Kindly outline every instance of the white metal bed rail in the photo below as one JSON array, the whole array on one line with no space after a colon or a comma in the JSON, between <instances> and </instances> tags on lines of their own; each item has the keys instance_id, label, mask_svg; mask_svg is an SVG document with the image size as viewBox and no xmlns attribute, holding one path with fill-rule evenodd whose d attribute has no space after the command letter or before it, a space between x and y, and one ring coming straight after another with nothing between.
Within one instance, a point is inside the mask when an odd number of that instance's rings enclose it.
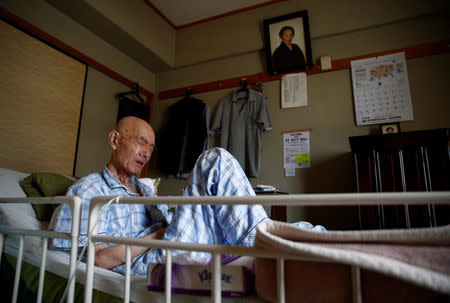
<instances>
[{"instance_id":1,"label":"white metal bed rail","mask_svg":"<svg viewBox=\"0 0 450 303\"><path fill-rule=\"evenodd\" d=\"M402 192L400 193L364 193L330 194L283 195L271 196L243 197L232 196L228 197L207 196L195 197L127 197L100 196L91 199L89 213L89 230L93 230L88 242L88 255L86 271L85 302L91 302L92 297L95 251L95 242L124 244L126 248L126 268L124 294L124 302L129 302L130 296L130 246L141 246L166 249L167 255L165 273L165 303L171 302L171 271L172 265L171 250L181 250L207 252L212 253L212 277L211 294L212 302L221 302L221 290L220 277L221 265L220 260L222 254L228 254L270 258L277 259L277 292L278 302L284 303L285 299L284 270L284 259L323 262L329 261L321 258L306 258L286 253L272 252L253 247L235 247L227 245L184 243L156 240L116 237L96 235L96 230L92 228L97 220L102 207L113 199L120 204L166 204L170 205L193 204L211 205L216 204L250 204L273 205L306 206L340 206L373 205L391 205L406 204L411 205L432 204L436 205L443 204L450 204L450 192ZM352 267L353 291L353 302L361 303L360 271L359 267Z\"/></svg>"},{"instance_id":2,"label":"white metal bed rail","mask_svg":"<svg viewBox=\"0 0 450 303\"><path fill-rule=\"evenodd\" d=\"M48 238L61 238L71 240L70 260L69 267L68 280L69 286L67 296L67 302L70 303L74 302L75 286L75 278L69 279L75 275L78 246L79 227L81 210L81 201L79 197L59 196L55 197L31 198L0 198L0 203L20 203L43 204L59 204L64 203L68 204L71 209L73 217L71 229L71 233L63 233L43 230L21 229L16 229L6 226L0 226L0 265L1 263L1 256L3 251L5 239L8 234L12 234L19 235L19 244L16 267L13 291L13 296L11 302L15 303L17 301L23 254L24 246L24 236L40 237L43 239L42 248L42 253L37 298L37 302L41 302L42 298L47 255Z\"/></svg>"}]
</instances>

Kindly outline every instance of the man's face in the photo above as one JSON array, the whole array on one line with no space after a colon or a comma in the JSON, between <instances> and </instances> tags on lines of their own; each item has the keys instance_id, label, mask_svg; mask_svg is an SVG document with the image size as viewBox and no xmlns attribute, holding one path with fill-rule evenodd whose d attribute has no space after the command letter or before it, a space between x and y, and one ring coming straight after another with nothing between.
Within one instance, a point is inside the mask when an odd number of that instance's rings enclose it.
<instances>
[{"instance_id":1,"label":"man's face","mask_svg":"<svg viewBox=\"0 0 450 303\"><path fill-rule=\"evenodd\" d=\"M142 127L133 129L129 129L119 132L117 130L118 140L117 148L114 153L115 162L119 169L128 176L139 175L143 167L149 160L155 145L155 136L153 130L149 127Z\"/></svg>"},{"instance_id":2,"label":"man's face","mask_svg":"<svg viewBox=\"0 0 450 303\"><path fill-rule=\"evenodd\" d=\"M289 46L291 43L293 38L293 34L292 30L288 29L287 29L283 31L281 39L282 39L283 43L284 43Z\"/></svg>"}]
</instances>

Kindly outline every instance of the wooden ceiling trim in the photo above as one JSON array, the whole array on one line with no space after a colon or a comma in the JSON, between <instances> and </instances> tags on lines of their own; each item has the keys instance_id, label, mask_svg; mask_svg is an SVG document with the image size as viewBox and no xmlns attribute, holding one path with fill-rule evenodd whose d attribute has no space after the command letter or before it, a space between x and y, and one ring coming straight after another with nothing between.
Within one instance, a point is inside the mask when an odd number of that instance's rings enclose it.
<instances>
[{"instance_id":1,"label":"wooden ceiling trim","mask_svg":"<svg viewBox=\"0 0 450 303\"><path fill-rule=\"evenodd\" d=\"M224 13L209 17L192 22L180 25L176 25L166 16L149 0L143 0L147 4L173 28L176 30L182 29L203 23L209 22L220 18L229 16L256 9L262 7L282 2L287 0L272 0L246 7L234 10Z\"/></svg>"}]
</instances>

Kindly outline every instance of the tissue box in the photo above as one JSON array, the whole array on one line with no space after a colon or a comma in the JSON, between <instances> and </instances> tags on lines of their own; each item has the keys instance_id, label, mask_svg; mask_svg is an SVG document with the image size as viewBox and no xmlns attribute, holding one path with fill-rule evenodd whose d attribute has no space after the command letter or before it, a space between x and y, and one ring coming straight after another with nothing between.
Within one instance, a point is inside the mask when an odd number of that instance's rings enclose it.
<instances>
[{"instance_id":1,"label":"tissue box","mask_svg":"<svg viewBox=\"0 0 450 303\"><path fill-rule=\"evenodd\" d=\"M172 293L211 296L212 272L211 265L209 260L192 258L182 255L180 256L174 256L172 262L172 282L171 289ZM249 257L227 256L223 256L221 270L221 284L223 297L242 297L248 295L253 288L254 283L253 258ZM157 263L159 264L149 264L147 276L148 280L148 290L153 291L165 291L165 264Z\"/></svg>"}]
</instances>

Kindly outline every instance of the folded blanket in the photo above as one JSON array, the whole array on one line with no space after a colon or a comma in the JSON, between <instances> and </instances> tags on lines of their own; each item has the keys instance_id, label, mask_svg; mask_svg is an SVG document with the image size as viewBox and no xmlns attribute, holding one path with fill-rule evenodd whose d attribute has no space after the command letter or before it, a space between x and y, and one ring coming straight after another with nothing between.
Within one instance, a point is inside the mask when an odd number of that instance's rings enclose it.
<instances>
[{"instance_id":1,"label":"folded blanket","mask_svg":"<svg viewBox=\"0 0 450 303\"><path fill-rule=\"evenodd\" d=\"M320 259L320 262L286 261L285 268L286 298L288 302L352 302L351 266L361 267L361 278L363 302L386 302L386 297L389 301L428 302L438 301L450 295L450 226L431 228L399 230L353 231L330 231L325 233L302 229L282 222L264 222L258 226L255 246L280 252L285 252L298 256ZM255 267L257 293L264 298L274 302L276 297L275 280L275 261L266 259L257 259Z\"/></svg>"}]
</instances>

